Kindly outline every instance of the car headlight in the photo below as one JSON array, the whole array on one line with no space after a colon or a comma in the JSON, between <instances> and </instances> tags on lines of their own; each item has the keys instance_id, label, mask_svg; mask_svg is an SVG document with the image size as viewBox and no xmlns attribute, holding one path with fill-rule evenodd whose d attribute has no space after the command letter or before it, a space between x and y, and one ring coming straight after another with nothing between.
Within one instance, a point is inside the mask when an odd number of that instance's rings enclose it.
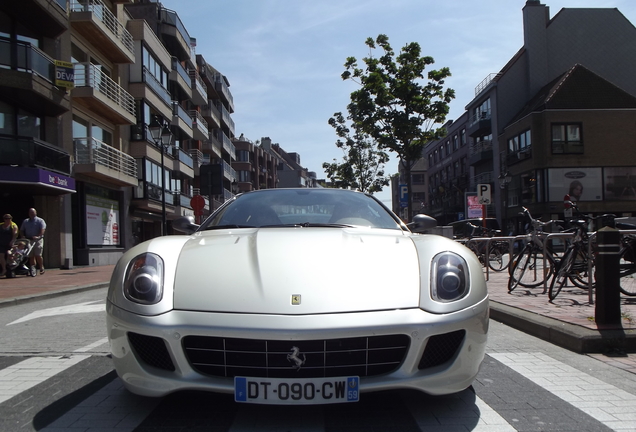
<instances>
[{"instance_id":1,"label":"car headlight","mask_svg":"<svg viewBox=\"0 0 636 432\"><path fill-rule=\"evenodd\" d=\"M463 297L467 294L469 289L468 266L465 260L458 254L451 252L444 252L434 256L431 269L431 293L433 300L444 302L450 302L455 301Z\"/></svg>"},{"instance_id":2,"label":"car headlight","mask_svg":"<svg viewBox=\"0 0 636 432\"><path fill-rule=\"evenodd\" d=\"M123 287L126 298L134 302L144 304L156 304L162 299L163 289L163 261L158 255L151 253L144 253L131 260L125 274Z\"/></svg>"}]
</instances>

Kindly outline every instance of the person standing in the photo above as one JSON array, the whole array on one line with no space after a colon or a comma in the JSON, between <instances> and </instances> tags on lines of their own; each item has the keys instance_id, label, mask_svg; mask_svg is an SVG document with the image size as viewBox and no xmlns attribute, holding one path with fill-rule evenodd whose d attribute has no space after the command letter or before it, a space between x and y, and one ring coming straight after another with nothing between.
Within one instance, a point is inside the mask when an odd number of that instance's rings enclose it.
<instances>
[{"instance_id":1,"label":"person standing","mask_svg":"<svg viewBox=\"0 0 636 432\"><path fill-rule=\"evenodd\" d=\"M20 230L23 236L30 240L33 244L29 257L30 273L34 277L36 274L35 265L37 264L40 270L40 274L44 274L45 270L44 268L42 255L43 249L43 239L46 228L46 224L44 220L37 216L37 212L35 208L30 208L28 212L29 213L29 217L23 221Z\"/></svg>"},{"instance_id":2,"label":"person standing","mask_svg":"<svg viewBox=\"0 0 636 432\"><path fill-rule=\"evenodd\" d=\"M7 272L7 263L6 259L9 251L17 238L18 232L18 227L12 220L12 216L6 213L3 217L3 222L0 226L0 264L2 268L0 276L4 276Z\"/></svg>"}]
</instances>

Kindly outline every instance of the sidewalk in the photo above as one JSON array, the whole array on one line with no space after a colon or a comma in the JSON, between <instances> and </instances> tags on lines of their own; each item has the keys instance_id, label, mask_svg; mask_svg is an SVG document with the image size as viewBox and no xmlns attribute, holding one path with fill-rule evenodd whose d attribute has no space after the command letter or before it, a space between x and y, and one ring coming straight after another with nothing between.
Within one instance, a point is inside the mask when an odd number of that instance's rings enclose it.
<instances>
[{"instance_id":1,"label":"sidewalk","mask_svg":"<svg viewBox=\"0 0 636 432\"><path fill-rule=\"evenodd\" d=\"M507 288L508 272L490 272L488 283L491 305L491 318L547 341L579 353L588 353L606 362L613 362L616 366L636 373L636 297L621 296L622 325L618 327L606 327L597 325L594 319L595 313L595 304L589 304L589 297L587 291L572 287L564 287L553 304L549 303L547 294L542 294L543 286L531 289L519 287L509 294ZM35 277L21 276L11 279L0 278L0 307L84 290L107 287L113 270L114 265L106 266L78 267L70 270L48 269L45 274Z\"/></svg>"}]
</instances>

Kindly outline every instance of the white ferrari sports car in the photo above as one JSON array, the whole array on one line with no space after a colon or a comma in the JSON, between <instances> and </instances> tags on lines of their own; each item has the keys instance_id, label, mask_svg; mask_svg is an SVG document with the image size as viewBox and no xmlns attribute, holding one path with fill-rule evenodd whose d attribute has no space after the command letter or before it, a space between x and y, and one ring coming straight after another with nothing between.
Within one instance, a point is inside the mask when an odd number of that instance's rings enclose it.
<instances>
[{"instance_id":1,"label":"white ferrari sports car","mask_svg":"<svg viewBox=\"0 0 636 432\"><path fill-rule=\"evenodd\" d=\"M472 385L484 357L489 323L489 300L481 266L474 253L453 240L434 234L417 234L435 226L434 219L420 214L408 226L374 197L359 192L335 189L271 189L242 193L224 204L199 226L191 216L174 220L173 227L184 234L155 238L127 250L114 269L107 297L107 328L115 369L127 388L135 394L158 397L180 390L203 390L233 394L236 402L270 404L314 404L356 402L367 392L394 389L416 389L432 395L456 393Z\"/></svg>"}]
</instances>

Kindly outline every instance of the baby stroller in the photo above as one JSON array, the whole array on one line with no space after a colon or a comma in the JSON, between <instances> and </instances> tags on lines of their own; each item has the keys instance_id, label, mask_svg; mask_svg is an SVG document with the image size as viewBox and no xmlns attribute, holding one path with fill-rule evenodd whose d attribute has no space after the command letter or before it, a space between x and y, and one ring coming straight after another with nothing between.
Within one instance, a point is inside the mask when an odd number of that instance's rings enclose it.
<instances>
[{"instance_id":1,"label":"baby stroller","mask_svg":"<svg viewBox=\"0 0 636 432\"><path fill-rule=\"evenodd\" d=\"M37 273L29 268L29 259L28 257L33 247L33 243L30 240L22 238L15 241L11 249L8 251L6 261L7 265L6 278L12 278L18 275L27 275L35 277Z\"/></svg>"}]
</instances>

